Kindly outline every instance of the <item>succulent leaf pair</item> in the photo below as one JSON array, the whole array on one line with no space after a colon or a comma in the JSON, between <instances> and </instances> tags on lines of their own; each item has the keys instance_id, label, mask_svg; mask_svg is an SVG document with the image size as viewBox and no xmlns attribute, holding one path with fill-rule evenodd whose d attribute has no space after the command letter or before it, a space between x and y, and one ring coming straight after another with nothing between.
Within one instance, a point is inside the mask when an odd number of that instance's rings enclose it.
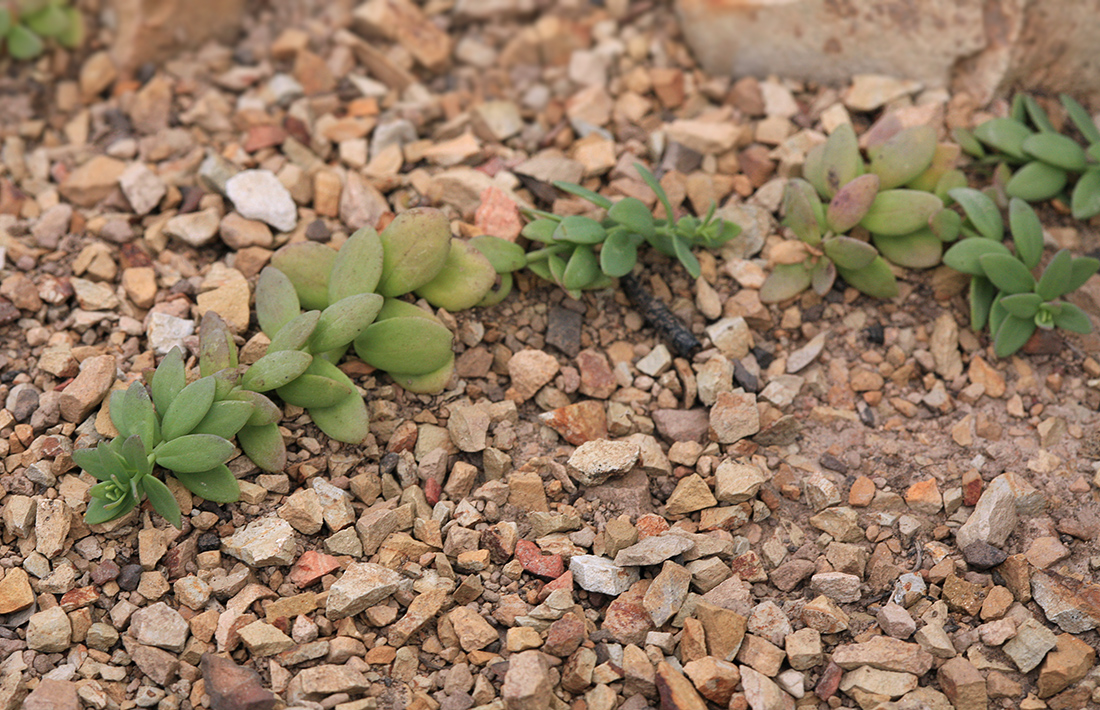
<instances>
[{"instance_id":1,"label":"succulent leaf pair","mask_svg":"<svg viewBox=\"0 0 1100 710\"><path fill-rule=\"evenodd\" d=\"M637 261L639 247L645 242L658 251L679 261L693 278L698 278L701 266L691 250L697 245L714 249L740 234L740 226L715 217L715 204L703 219L691 215L673 219L674 211L667 194L654 175L640 164L634 164L642 179L654 192L665 209L666 219L656 219L646 204L634 197L627 197L615 202L605 196L573 183L555 182L557 188L586 200L607 212L603 221L577 215L562 217L545 211L527 210L527 214L536 218L524 227L522 234L533 242L542 245L526 254L526 266L541 278L558 284L574 298L580 298L580 291L607 288L613 280L631 273Z\"/></svg>"},{"instance_id":2,"label":"succulent leaf pair","mask_svg":"<svg viewBox=\"0 0 1100 710\"><path fill-rule=\"evenodd\" d=\"M84 24L83 17L78 9L71 6L68 0L21 0L13 5L0 6L0 40L10 56L18 60L34 59L46 49L46 40L53 40L62 46L71 49L82 45L84 37Z\"/></svg>"},{"instance_id":3,"label":"succulent leaf pair","mask_svg":"<svg viewBox=\"0 0 1100 710\"><path fill-rule=\"evenodd\" d=\"M1070 205L1075 219L1088 219L1100 213L1100 130L1084 107L1066 94L1061 95L1060 99L1068 117L1086 143L1086 148L1072 138L1057 132L1048 115L1033 97L1019 93L1014 100L1009 117L991 119L976 127L973 132L956 130L956 138L968 153L985 161L999 164L997 177L1006 195L1032 202L1041 201L1061 196ZM1074 186L1068 200L1064 196L1071 182ZM1015 172L1009 173L1009 166L1014 166Z\"/></svg>"},{"instance_id":4,"label":"succulent leaf pair","mask_svg":"<svg viewBox=\"0 0 1100 710\"><path fill-rule=\"evenodd\" d=\"M1059 299L1082 286L1100 267L1100 260L1086 257L1073 257L1068 250L1059 250L1037 280L1032 273L1039 265L1043 251L1042 228L1035 211L1021 198L1012 198L1009 207L1009 226L1015 249L1011 251L1002 243L1004 224L993 200L981 192L967 188L952 190L952 197L962 206L967 217L962 229L971 235L951 247L944 256L944 263L958 271L970 274L971 327L976 333L988 325L994 340L994 352L999 357L1007 357L1025 345L1037 328L1051 329L1055 327L1078 333L1091 333L1091 322L1077 306Z\"/></svg>"},{"instance_id":5,"label":"succulent leaf pair","mask_svg":"<svg viewBox=\"0 0 1100 710\"><path fill-rule=\"evenodd\" d=\"M885 299L897 295L897 283L887 261L909 268L926 268L939 264L944 244L958 237L958 215L944 209L943 197L952 186L965 183L965 177L953 167L959 148L937 142L935 131L926 125L905 129L868 147L869 163L864 163L853 127L846 123L835 130L826 141L807 152L802 178L789 180L784 197L785 223L800 241L783 245L772 254L776 267L761 289L760 299L767 304L786 300L811 287L821 296L831 288L838 274L850 285L871 296ZM868 239L847 235L857 229L870 234Z\"/></svg>"},{"instance_id":6,"label":"succulent leaf pair","mask_svg":"<svg viewBox=\"0 0 1100 710\"><path fill-rule=\"evenodd\" d=\"M73 451L73 460L99 482L90 489L91 500L85 518L89 524L101 523L125 515L147 497L157 512L177 528L181 526L181 511L169 488L154 473L155 465L167 469L183 486L196 495L217 502L232 502L239 498L239 484L225 464L234 454L235 448L230 440L253 414L253 404L244 401L218 400L219 389L228 394L229 386L215 374L206 375L187 385L182 352L176 347L164 359L153 375L148 392L143 382L135 382L126 390L113 392L110 398L110 417L120 436L94 447Z\"/></svg>"}]
</instances>

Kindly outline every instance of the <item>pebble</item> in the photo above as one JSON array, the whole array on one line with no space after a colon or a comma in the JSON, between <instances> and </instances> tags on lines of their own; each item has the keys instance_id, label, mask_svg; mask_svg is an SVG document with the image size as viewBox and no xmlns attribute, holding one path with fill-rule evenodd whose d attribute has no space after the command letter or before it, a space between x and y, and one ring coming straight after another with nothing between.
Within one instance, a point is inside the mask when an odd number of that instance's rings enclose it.
<instances>
[{"instance_id":1,"label":"pebble","mask_svg":"<svg viewBox=\"0 0 1100 710\"><path fill-rule=\"evenodd\" d=\"M715 403L710 412L708 433L711 439L721 444L730 444L735 443L760 431L760 418L756 403L756 397L753 393L720 392L717 397Z\"/></svg>"},{"instance_id":2,"label":"pebble","mask_svg":"<svg viewBox=\"0 0 1100 710\"><path fill-rule=\"evenodd\" d=\"M821 352L829 335L829 331L823 331L811 339L807 344L789 354L787 361L786 370L787 374L794 374L804 369L810 364L817 359Z\"/></svg>"},{"instance_id":3,"label":"pebble","mask_svg":"<svg viewBox=\"0 0 1100 710\"><path fill-rule=\"evenodd\" d=\"M1044 659L1049 651L1055 648L1057 641L1055 634L1042 624L1035 620L1029 618L1017 627L1016 635L1002 647L1004 651L1022 673L1026 673L1037 667Z\"/></svg>"},{"instance_id":4,"label":"pebble","mask_svg":"<svg viewBox=\"0 0 1100 710\"><path fill-rule=\"evenodd\" d=\"M26 641L28 649L45 653L56 653L68 651L72 635L72 625L67 614L61 607L57 606L33 614L27 623L26 634Z\"/></svg>"},{"instance_id":5,"label":"pebble","mask_svg":"<svg viewBox=\"0 0 1100 710\"><path fill-rule=\"evenodd\" d=\"M622 476L630 471L637 463L640 452L638 444L630 441L615 441L600 439L582 443L570 456L566 465L568 473L583 486L596 486L602 484L609 479Z\"/></svg>"},{"instance_id":6,"label":"pebble","mask_svg":"<svg viewBox=\"0 0 1100 710\"><path fill-rule=\"evenodd\" d=\"M634 567L656 565L689 550L696 545L693 541L684 536L672 534L665 534L644 538L639 542L618 552L613 563L621 567Z\"/></svg>"},{"instance_id":7,"label":"pebble","mask_svg":"<svg viewBox=\"0 0 1100 710\"><path fill-rule=\"evenodd\" d=\"M1047 571L1032 573L1030 590L1036 603L1042 608L1048 620L1058 625L1066 633L1083 633L1100 626L1100 585Z\"/></svg>"},{"instance_id":8,"label":"pebble","mask_svg":"<svg viewBox=\"0 0 1100 710\"><path fill-rule=\"evenodd\" d=\"M587 591L613 596L620 596L636 583L640 577L638 568L633 566L619 566L609 559L593 555L576 555L570 558L569 569L576 584Z\"/></svg>"},{"instance_id":9,"label":"pebble","mask_svg":"<svg viewBox=\"0 0 1100 710\"><path fill-rule=\"evenodd\" d=\"M200 668L204 682L204 691L210 699L210 710L274 710L276 699L273 693L263 687L263 682L254 670L236 664L231 659L208 652L202 655Z\"/></svg>"},{"instance_id":10,"label":"pebble","mask_svg":"<svg viewBox=\"0 0 1100 710\"><path fill-rule=\"evenodd\" d=\"M956 542L959 548L965 550L972 542L983 542L996 547L1002 546L1015 527L1017 520L1016 494L1009 479L1003 474L993 480L980 497L974 510L965 522L956 533Z\"/></svg>"},{"instance_id":11,"label":"pebble","mask_svg":"<svg viewBox=\"0 0 1100 710\"><path fill-rule=\"evenodd\" d=\"M501 692L501 696L506 710L549 710L552 706L552 686L548 667L539 651L529 650L514 654L510 659Z\"/></svg>"},{"instance_id":12,"label":"pebble","mask_svg":"<svg viewBox=\"0 0 1100 710\"><path fill-rule=\"evenodd\" d=\"M238 213L245 218L261 221L282 232L291 232L297 224L297 209L290 193L274 173L267 170L243 170L226 181L225 188L226 195L233 203Z\"/></svg>"},{"instance_id":13,"label":"pebble","mask_svg":"<svg viewBox=\"0 0 1100 710\"><path fill-rule=\"evenodd\" d=\"M508 361L508 372L511 379L511 385L508 396L518 402L523 402L533 397L538 390L551 381L558 372L560 368L558 361L551 355L540 350L527 349L514 354Z\"/></svg>"},{"instance_id":14,"label":"pebble","mask_svg":"<svg viewBox=\"0 0 1100 710\"><path fill-rule=\"evenodd\" d=\"M78 685L72 681L46 678L40 681L38 685L23 701L21 708L25 710L80 710L81 702L78 693Z\"/></svg>"},{"instance_id":15,"label":"pebble","mask_svg":"<svg viewBox=\"0 0 1100 710\"><path fill-rule=\"evenodd\" d=\"M159 602L138 610L131 616L130 631L139 642L145 645L154 646L177 653L183 651L187 640L189 629L187 621L175 610L171 608L164 602Z\"/></svg>"},{"instance_id":16,"label":"pebble","mask_svg":"<svg viewBox=\"0 0 1100 710\"><path fill-rule=\"evenodd\" d=\"M252 522L222 541L222 550L252 567L283 566L292 564L295 558L297 544L292 526L283 519L276 517L266 517Z\"/></svg>"},{"instance_id":17,"label":"pebble","mask_svg":"<svg viewBox=\"0 0 1100 710\"><path fill-rule=\"evenodd\" d=\"M401 578L397 573L375 563L352 563L330 588L325 611L327 618L335 620L352 616L387 599L399 589Z\"/></svg>"},{"instance_id":18,"label":"pebble","mask_svg":"<svg viewBox=\"0 0 1100 710\"><path fill-rule=\"evenodd\" d=\"M133 163L125 169L119 177L118 182L123 193L135 214L145 215L151 212L161 201L167 193L167 187L158 175L142 163Z\"/></svg>"},{"instance_id":19,"label":"pebble","mask_svg":"<svg viewBox=\"0 0 1100 710\"><path fill-rule=\"evenodd\" d=\"M147 320L146 335L150 348L159 355L164 355L176 347L183 347L185 339L193 334L195 330L195 321L174 316L167 313L157 312L151 312Z\"/></svg>"},{"instance_id":20,"label":"pebble","mask_svg":"<svg viewBox=\"0 0 1100 710\"><path fill-rule=\"evenodd\" d=\"M115 380L117 365L114 355L102 355L88 358L81 363L80 373L62 392L59 404L61 416L67 421L78 423L83 421L106 396Z\"/></svg>"},{"instance_id":21,"label":"pebble","mask_svg":"<svg viewBox=\"0 0 1100 710\"><path fill-rule=\"evenodd\" d=\"M217 210L210 208L201 211L178 215L168 220L163 227L163 231L166 235L177 238L189 245L196 248L208 245L214 240L218 232L220 220Z\"/></svg>"}]
</instances>

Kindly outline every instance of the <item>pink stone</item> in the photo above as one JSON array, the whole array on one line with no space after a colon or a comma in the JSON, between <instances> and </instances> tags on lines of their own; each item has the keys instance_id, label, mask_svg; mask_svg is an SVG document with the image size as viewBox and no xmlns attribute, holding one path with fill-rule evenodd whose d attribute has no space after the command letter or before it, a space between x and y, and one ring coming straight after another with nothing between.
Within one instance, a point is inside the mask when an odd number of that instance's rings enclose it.
<instances>
[{"instance_id":1,"label":"pink stone","mask_svg":"<svg viewBox=\"0 0 1100 710\"><path fill-rule=\"evenodd\" d=\"M564 571L564 562L559 554L544 555L535 543L525 540L521 540L516 543L515 557L521 564L526 571L537 576L555 579L563 575Z\"/></svg>"},{"instance_id":2,"label":"pink stone","mask_svg":"<svg viewBox=\"0 0 1100 710\"><path fill-rule=\"evenodd\" d=\"M307 551L299 559L292 568L289 574L290 581L300 588L305 588L316 583L325 575L337 570L340 565L336 557L315 551Z\"/></svg>"}]
</instances>

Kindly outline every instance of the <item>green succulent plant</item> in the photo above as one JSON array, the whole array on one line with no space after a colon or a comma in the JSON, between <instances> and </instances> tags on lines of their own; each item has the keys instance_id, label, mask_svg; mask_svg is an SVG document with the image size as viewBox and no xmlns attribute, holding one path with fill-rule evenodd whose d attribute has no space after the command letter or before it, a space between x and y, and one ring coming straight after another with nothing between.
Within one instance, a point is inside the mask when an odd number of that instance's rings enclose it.
<instances>
[{"instance_id":1,"label":"green succulent plant","mask_svg":"<svg viewBox=\"0 0 1100 710\"><path fill-rule=\"evenodd\" d=\"M78 9L71 6L68 0L18 0L0 7L0 41L9 55L18 60L32 59L40 55L45 50L47 41L52 40L69 49L82 45L84 37L84 26L83 17Z\"/></svg>"},{"instance_id":2,"label":"green succulent plant","mask_svg":"<svg viewBox=\"0 0 1100 710\"><path fill-rule=\"evenodd\" d=\"M898 294L896 278L886 261L910 268L928 268L940 263L944 243L958 238L959 215L945 208L942 197L951 186L965 183L965 177L953 167L959 148L937 142L935 131L926 125L907 129L868 147L869 163L864 163L853 127L847 123L837 128L825 142L807 152L802 178L789 180L784 197L784 223L800 241L786 242L773 252L775 267L761 288L760 297L765 304L783 301L811 288L822 296L831 289L837 276L867 295L888 299Z\"/></svg>"},{"instance_id":3,"label":"green succulent plant","mask_svg":"<svg viewBox=\"0 0 1100 710\"><path fill-rule=\"evenodd\" d=\"M679 261L694 279L700 276L700 265L692 250L695 246L717 248L741 232L739 225L715 217L715 204L703 218L688 215L674 220L674 211L667 194L653 174L640 164L634 164L640 175L665 207L666 219L656 219L644 202L629 196L616 202L600 194L573 183L555 182L557 188L582 198L607 211L603 221L577 215L564 217L538 210L525 210L535 219L524 227L522 235L541 246L526 253L526 266L541 278L558 284L574 298L580 298L580 291L605 288L613 284L613 280L631 273L638 259L638 247L645 243L660 252Z\"/></svg>"},{"instance_id":4,"label":"green succulent plant","mask_svg":"<svg viewBox=\"0 0 1100 710\"><path fill-rule=\"evenodd\" d=\"M217 391L221 385L216 375L205 375L187 385L182 352L176 347L164 359L153 375L149 389L141 382L134 382L127 390L113 392L109 401L111 420L120 434L114 440L72 452L74 462L100 482L90 488L91 500L84 519L90 524L101 523L125 515L147 497L157 512L176 527L181 527L181 511L169 488L155 474L155 467L166 469L186 488L200 497L217 502L232 502L239 498L239 484L225 464L234 454L235 448L230 439L251 415L253 406L245 402L228 402L229 406L218 406Z\"/></svg>"},{"instance_id":5,"label":"green succulent plant","mask_svg":"<svg viewBox=\"0 0 1100 710\"><path fill-rule=\"evenodd\" d=\"M1041 224L1033 209L1022 198L1012 197L1009 207L1009 226L1014 248L1010 250L1002 241L1005 233L1003 220L993 200L977 190L962 188L951 191L952 195L964 209L968 219L963 228L969 235L950 248L944 256L944 263L957 271L971 275L970 289L971 327L976 333L987 326L994 340L994 352L999 357L1006 357L1023 347L1037 329L1057 328L1079 333L1091 333L1091 322L1079 307L1059 299L1081 286L1100 268L1100 260L1087 257L1073 257L1068 250L1059 250L1038 278L1033 275L1042 259L1043 245Z\"/></svg>"},{"instance_id":6,"label":"green succulent plant","mask_svg":"<svg viewBox=\"0 0 1100 710\"><path fill-rule=\"evenodd\" d=\"M1035 202L1058 197L1070 205L1074 218L1087 219L1100 213L1100 130L1084 107L1068 95L1061 95L1060 100L1068 116L1086 145L1082 145L1072 138L1056 131L1048 115L1033 97L1023 94L1015 96L1009 117L991 119L976 127L973 131L956 130L956 138L967 152L985 162L998 164L999 172L995 177L1007 196Z\"/></svg>"}]
</instances>

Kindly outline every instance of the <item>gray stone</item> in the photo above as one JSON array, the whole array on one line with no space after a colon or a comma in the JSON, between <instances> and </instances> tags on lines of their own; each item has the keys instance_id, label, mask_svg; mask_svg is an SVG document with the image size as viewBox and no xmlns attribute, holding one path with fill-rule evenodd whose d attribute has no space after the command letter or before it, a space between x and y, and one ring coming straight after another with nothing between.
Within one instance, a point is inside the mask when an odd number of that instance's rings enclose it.
<instances>
[{"instance_id":1,"label":"gray stone","mask_svg":"<svg viewBox=\"0 0 1100 710\"><path fill-rule=\"evenodd\" d=\"M157 354L165 355L174 347L184 348L184 340L193 334L195 329L195 324L193 320L180 318L161 312L154 312L149 315L147 322L146 335L149 345Z\"/></svg>"},{"instance_id":2,"label":"gray stone","mask_svg":"<svg viewBox=\"0 0 1100 710\"><path fill-rule=\"evenodd\" d=\"M956 544L962 551L975 542L983 542L996 547L1002 547L1016 525L1017 521L1016 495L1006 473L993 480L983 492L970 516L956 533Z\"/></svg>"},{"instance_id":3,"label":"gray stone","mask_svg":"<svg viewBox=\"0 0 1100 710\"><path fill-rule=\"evenodd\" d=\"M620 566L646 566L659 564L694 547L696 543L684 536L672 534L664 534L646 538L635 544L620 551L616 556L614 563Z\"/></svg>"},{"instance_id":4,"label":"gray stone","mask_svg":"<svg viewBox=\"0 0 1100 710\"><path fill-rule=\"evenodd\" d=\"M1057 639L1054 633L1034 619L1028 619L1017 627L1017 634L1003 646L1004 653L1009 656L1022 673L1026 673L1037 667L1051 650L1057 645Z\"/></svg>"},{"instance_id":5,"label":"gray stone","mask_svg":"<svg viewBox=\"0 0 1100 710\"><path fill-rule=\"evenodd\" d=\"M598 486L610 478L621 476L631 470L637 462L639 454L638 443L627 441L614 441L599 439L581 444L573 453L567 461L567 470L580 484L587 486Z\"/></svg>"},{"instance_id":6,"label":"gray stone","mask_svg":"<svg viewBox=\"0 0 1100 710\"><path fill-rule=\"evenodd\" d=\"M352 563L330 589L326 607L326 617L334 620L352 616L383 601L399 589L401 576L392 570L375 563Z\"/></svg>"},{"instance_id":7,"label":"gray stone","mask_svg":"<svg viewBox=\"0 0 1100 710\"><path fill-rule=\"evenodd\" d=\"M253 567L280 566L290 565L294 562L297 546L294 530L288 522L280 518L272 516L253 521L222 542L223 551L239 559L246 564Z\"/></svg>"},{"instance_id":8,"label":"gray stone","mask_svg":"<svg viewBox=\"0 0 1100 710\"><path fill-rule=\"evenodd\" d=\"M617 596L625 592L640 579L639 570L635 567L622 567L615 564L612 560L602 557L591 555L576 555L571 558L569 568L575 583L583 589L611 596Z\"/></svg>"},{"instance_id":9,"label":"gray stone","mask_svg":"<svg viewBox=\"0 0 1100 710\"><path fill-rule=\"evenodd\" d=\"M66 612L58 606L33 614L29 619L26 631L26 641L28 649L45 653L55 653L67 651L71 642L72 632L72 626Z\"/></svg>"},{"instance_id":10,"label":"gray stone","mask_svg":"<svg viewBox=\"0 0 1100 710\"><path fill-rule=\"evenodd\" d=\"M283 232L288 232L294 229L297 224L297 209L290 193L274 173L267 170L245 170L228 179L226 183L226 195L233 203L238 213L246 218L262 221Z\"/></svg>"},{"instance_id":11,"label":"gray stone","mask_svg":"<svg viewBox=\"0 0 1100 710\"><path fill-rule=\"evenodd\" d=\"M186 620L176 611L163 602L159 602L150 606L137 610L131 617L130 631L141 644L158 647L178 653L183 651L189 632L189 626Z\"/></svg>"}]
</instances>

